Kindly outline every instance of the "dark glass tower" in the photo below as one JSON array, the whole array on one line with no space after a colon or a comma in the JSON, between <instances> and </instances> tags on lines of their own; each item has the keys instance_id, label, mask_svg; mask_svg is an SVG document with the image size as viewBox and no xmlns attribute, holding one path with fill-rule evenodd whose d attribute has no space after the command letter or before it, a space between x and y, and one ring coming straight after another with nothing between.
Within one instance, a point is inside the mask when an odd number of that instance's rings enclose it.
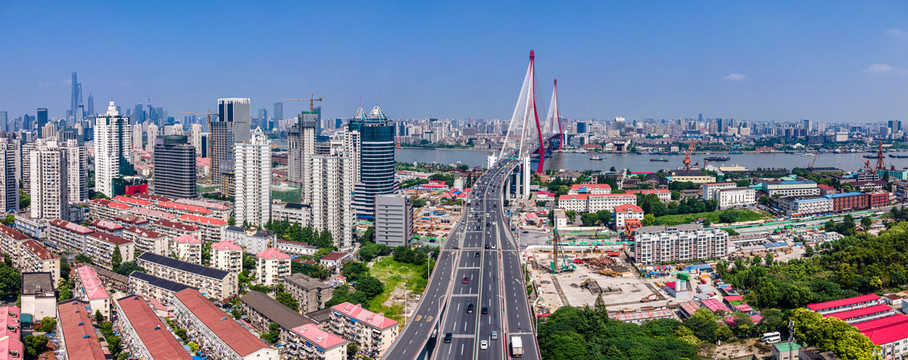
<instances>
[{"instance_id":1,"label":"dark glass tower","mask_svg":"<svg viewBox=\"0 0 908 360\"><path fill-rule=\"evenodd\" d=\"M187 142L187 136L179 135L158 137L155 141L153 160L155 166L153 183L155 194L176 199L183 198L194 198L198 196L196 176L195 148Z\"/></svg>"},{"instance_id":2,"label":"dark glass tower","mask_svg":"<svg viewBox=\"0 0 908 360\"><path fill-rule=\"evenodd\" d=\"M355 186L355 194L353 206L360 220L374 221L374 207L376 195L396 193L399 186L395 180L394 172L395 156L394 127L392 123L377 105L367 117L360 109L355 118L349 122L347 131L352 134L359 133L354 145L358 153L356 157L359 161L359 180Z\"/></svg>"}]
</instances>

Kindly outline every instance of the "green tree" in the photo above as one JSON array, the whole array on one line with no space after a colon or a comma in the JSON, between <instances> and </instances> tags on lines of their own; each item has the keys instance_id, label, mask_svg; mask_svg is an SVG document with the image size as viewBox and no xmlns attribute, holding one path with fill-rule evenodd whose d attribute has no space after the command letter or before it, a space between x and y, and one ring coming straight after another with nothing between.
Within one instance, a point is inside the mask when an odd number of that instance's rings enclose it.
<instances>
[{"instance_id":1,"label":"green tree","mask_svg":"<svg viewBox=\"0 0 908 360\"><path fill-rule=\"evenodd\" d=\"M25 209L29 207L30 205L30 195L22 189L19 189L19 201L20 209Z\"/></svg>"},{"instance_id":2,"label":"green tree","mask_svg":"<svg viewBox=\"0 0 908 360\"><path fill-rule=\"evenodd\" d=\"M865 230L869 230L873 223L873 220L868 216L866 216L861 219L862 228Z\"/></svg>"},{"instance_id":3,"label":"green tree","mask_svg":"<svg viewBox=\"0 0 908 360\"><path fill-rule=\"evenodd\" d=\"M357 343L352 341L347 343L347 358L348 360L352 360L356 358L357 353L359 352L359 348Z\"/></svg>"},{"instance_id":4,"label":"green tree","mask_svg":"<svg viewBox=\"0 0 908 360\"><path fill-rule=\"evenodd\" d=\"M9 226L13 226L15 222L15 216L11 214L9 214L5 216L5 217L1 222L5 225Z\"/></svg>"},{"instance_id":5,"label":"green tree","mask_svg":"<svg viewBox=\"0 0 908 360\"><path fill-rule=\"evenodd\" d=\"M0 268L0 299L16 299L20 292L22 280L20 272L14 267L3 264Z\"/></svg>"},{"instance_id":6,"label":"green tree","mask_svg":"<svg viewBox=\"0 0 908 360\"><path fill-rule=\"evenodd\" d=\"M56 321L54 318L48 317L44 317L40 322L41 330L45 332L54 332L56 328Z\"/></svg>"},{"instance_id":7,"label":"green tree","mask_svg":"<svg viewBox=\"0 0 908 360\"><path fill-rule=\"evenodd\" d=\"M595 213L583 213L581 216L581 220L583 225L586 226L591 226L595 225L600 222L599 216Z\"/></svg>"},{"instance_id":8,"label":"green tree","mask_svg":"<svg viewBox=\"0 0 908 360\"><path fill-rule=\"evenodd\" d=\"M643 226L652 226L654 225L656 220L654 215L652 214L645 214L642 223Z\"/></svg>"},{"instance_id":9,"label":"green tree","mask_svg":"<svg viewBox=\"0 0 908 360\"><path fill-rule=\"evenodd\" d=\"M102 313L98 310L97 309L94 315L94 316L96 323L100 325L103 324L104 320L104 317Z\"/></svg>"},{"instance_id":10,"label":"green tree","mask_svg":"<svg viewBox=\"0 0 908 360\"><path fill-rule=\"evenodd\" d=\"M805 256L809 258L809 257L813 256L815 252L814 248L809 245L806 245L805 243Z\"/></svg>"},{"instance_id":11,"label":"green tree","mask_svg":"<svg viewBox=\"0 0 908 360\"><path fill-rule=\"evenodd\" d=\"M276 298L277 301L290 308L295 311L299 311L299 305L297 301L290 293L281 291L277 293Z\"/></svg>"},{"instance_id":12,"label":"green tree","mask_svg":"<svg viewBox=\"0 0 908 360\"><path fill-rule=\"evenodd\" d=\"M116 266L113 271L121 275L127 276L134 271L144 271L145 269L140 266L134 261L129 261L131 262L127 262L121 263L117 268Z\"/></svg>"},{"instance_id":13,"label":"green tree","mask_svg":"<svg viewBox=\"0 0 908 360\"><path fill-rule=\"evenodd\" d=\"M611 212L607 210L600 210L596 212L596 214L603 226L607 226L612 217Z\"/></svg>"},{"instance_id":14,"label":"green tree","mask_svg":"<svg viewBox=\"0 0 908 360\"><path fill-rule=\"evenodd\" d=\"M121 265L122 261L122 256L118 246L114 246L114 250L111 259L112 269L116 269Z\"/></svg>"},{"instance_id":15,"label":"green tree","mask_svg":"<svg viewBox=\"0 0 908 360\"><path fill-rule=\"evenodd\" d=\"M24 338L23 345L24 345L25 359L37 359L38 355L39 355L45 352L47 348L48 338L44 335L29 335Z\"/></svg>"},{"instance_id":16,"label":"green tree","mask_svg":"<svg viewBox=\"0 0 908 360\"><path fill-rule=\"evenodd\" d=\"M198 351L199 347L199 345L193 341L189 341L187 344L187 345L192 353L196 353Z\"/></svg>"},{"instance_id":17,"label":"green tree","mask_svg":"<svg viewBox=\"0 0 908 360\"><path fill-rule=\"evenodd\" d=\"M230 226L234 226L236 225L236 221L235 217L230 217L228 220L228 225Z\"/></svg>"},{"instance_id":18,"label":"green tree","mask_svg":"<svg viewBox=\"0 0 908 360\"><path fill-rule=\"evenodd\" d=\"M231 315L233 318L238 320L241 319L241 318L243 314L237 309L232 309L231 311Z\"/></svg>"},{"instance_id":19,"label":"green tree","mask_svg":"<svg viewBox=\"0 0 908 360\"><path fill-rule=\"evenodd\" d=\"M93 264L93 260L88 256L80 253L75 256L74 261L77 264L83 263L86 264Z\"/></svg>"},{"instance_id":20,"label":"green tree","mask_svg":"<svg viewBox=\"0 0 908 360\"><path fill-rule=\"evenodd\" d=\"M382 293L384 288L384 284L380 280L369 275L361 275L357 281L356 286L357 290L363 291L368 299L371 299L378 295Z\"/></svg>"}]
</instances>

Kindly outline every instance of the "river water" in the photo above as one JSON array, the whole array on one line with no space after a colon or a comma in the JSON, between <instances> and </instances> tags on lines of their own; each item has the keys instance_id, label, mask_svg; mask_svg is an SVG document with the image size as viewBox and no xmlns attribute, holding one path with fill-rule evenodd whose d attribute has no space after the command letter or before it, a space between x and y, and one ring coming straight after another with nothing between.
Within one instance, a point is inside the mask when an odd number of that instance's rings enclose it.
<instances>
[{"instance_id":1,"label":"river water","mask_svg":"<svg viewBox=\"0 0 908 360\"><path fill-rule=\"evenodd\" d=\"M682 166L683 155L609 154L601 154L602 161L590 160L588 153L554 153L545 159L545 168L555 170L608 170L612 167L634 171L657 171L661 169L675 169ZM741 165L748 169L765 168L782 168L807 167L813 157L806 157L799 154L771 153L756 153L752 154L698 154L692 156L692 161L703 166L705 157L714 156L729 156L730 160L723 162L710 162L717 166ZM450 164L462 163L472 166L486 166L489 152L473 150L398 149L396 153L396 161ZM865 160L862 156L869 153L825 153L820 155L813 166L818 167L834 167L849 171L859 170ZM885 160L887 169L892 164L898 169L908 166L908 159L889 158L887 153ZM653 158L667 158L669 162L654 162L649 160ZM876 160L871 159L871 164L875 166Z\"/></svg>"}]
</instances>

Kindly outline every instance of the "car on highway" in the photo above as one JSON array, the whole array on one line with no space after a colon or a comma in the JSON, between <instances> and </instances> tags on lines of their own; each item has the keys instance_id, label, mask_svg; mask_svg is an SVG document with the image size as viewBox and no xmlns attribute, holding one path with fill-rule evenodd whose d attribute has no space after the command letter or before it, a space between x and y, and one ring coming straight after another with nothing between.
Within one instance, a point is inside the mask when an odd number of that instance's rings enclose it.
<instances>
[{"instance_id":1,"label":"car on highway","mask_svg":"<svg viewBox=\"0 0 908 360\"><path fill-rule=\"evenodd\" d=\"M490 245L489 244L485 244L485 249L490 249Z\"/></svg>"},{"instance_id":2,"label":"car on highway","mask_svg":"<svg viewBox=\"0 0 908 360\"><path fill-rule=\"evenodd\" d=\"M470 303L470 305L469 303L466 309L466 311L469 315L469 313L473 313L475 308L474 304Z\"/></svg>"},{"instance_id":3,"label":"car on highway","mask_svg":"<svg viewBox=\"0 0 908 360\"><path fill-rule=\"evenodd\" d=\"M490 339L493 340L498 340L498 332L495 330L494 329L491 333Z\"/></svg>"},{"instance_id":4,"label":"car on highway","mask_svg":"<svg viewBox=\"0 0 908 360\"><path fill-rule=\"evenodd\" d=\"M462 281L463 284L467 284L469 280L470 279L466 276L465 276Z\"/></svg>"},{"instance_id":5,"label":"car on highway","mask_svg":"<svg viewBox=\"0 0 908 360\"><path fill-rule=\"evenodd\" d=\"M488 341L486 340L482 340L480 343L480 349L484 350L487 349L488 349Z\"/></svg>"},{"instance_id":6,"label":"car on highway","mask_svg":"<svg viewBox=\"0 0 908 360\"><path fill-rule=\"evenodd\" d=\"M488 314L488 307L485 307L485 306L481 308L481 314Z\"/></svg>"},{"instance_id":7,"label":"car on highway","mask_svg":"<svg viewBox=\"0 0 908 360\"><path fill-rule=\"evenodd\" d=\"M480 257L480 252L476 252L475 255L475 257L478 257L476 258Z\"/></svg>"},{"instance_id":8,"label":"car on highway","mask_svg":"<svg viewBox=\"0 0 908 360\"><path fill-rule=\"evenodd\" d=\"M451 343L453 334L449 332L450 333L446 333L444 339L444 343Z\"/></svg>"}]
</instances>

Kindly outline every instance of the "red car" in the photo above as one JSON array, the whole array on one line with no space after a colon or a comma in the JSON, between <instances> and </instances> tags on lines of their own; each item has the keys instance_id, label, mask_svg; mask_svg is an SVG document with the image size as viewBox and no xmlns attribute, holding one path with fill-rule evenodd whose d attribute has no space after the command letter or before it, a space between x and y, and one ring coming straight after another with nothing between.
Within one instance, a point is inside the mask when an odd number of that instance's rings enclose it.
<instances>
[{"instance_id":1,"label":"red car","mask_svg":"<svg viewBox=\"0 0 908 360\"><path fill-rule=\"evenodd\" d=\"M467 284L469 279L467 279L469 278L465 276L462 281L463 284Z\"/></svg>"}]
</instances>

